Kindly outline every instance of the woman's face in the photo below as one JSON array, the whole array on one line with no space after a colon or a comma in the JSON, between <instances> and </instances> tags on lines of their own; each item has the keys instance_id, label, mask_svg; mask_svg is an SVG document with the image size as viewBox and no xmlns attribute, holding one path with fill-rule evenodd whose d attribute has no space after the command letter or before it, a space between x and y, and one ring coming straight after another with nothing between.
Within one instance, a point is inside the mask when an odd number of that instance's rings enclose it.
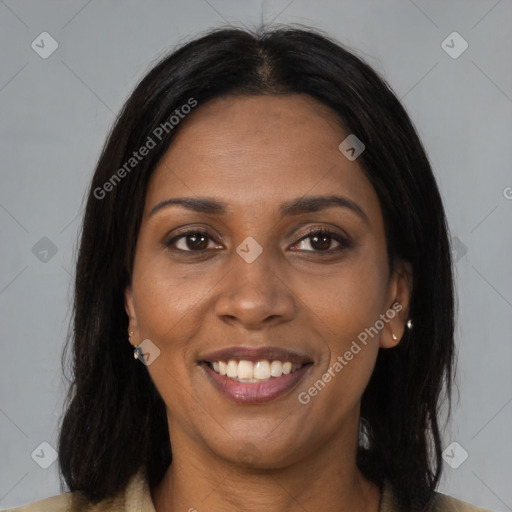
<instances>
[{"instance_id":1,"label":"woman's face","mask_svg":"<svg viewBox=\"0 0 512 512\"><path fill-rule=\"evenodd\" d=\"M372 373L379 347L391 347L400 341L407 312L409 288L407 267L400 264L390 273L383 220L377 194L356 161L349 161L337 147L347 136L328 109L306 95L277 96L223 97L199 106L183 124L150 180L136 251L132 283L125 293L133 344L143 342L150 374L167 407L173 453L183 447L239 463L278 468L335 446L356 448L360 399Z\"/></svg>"}]
</instances>

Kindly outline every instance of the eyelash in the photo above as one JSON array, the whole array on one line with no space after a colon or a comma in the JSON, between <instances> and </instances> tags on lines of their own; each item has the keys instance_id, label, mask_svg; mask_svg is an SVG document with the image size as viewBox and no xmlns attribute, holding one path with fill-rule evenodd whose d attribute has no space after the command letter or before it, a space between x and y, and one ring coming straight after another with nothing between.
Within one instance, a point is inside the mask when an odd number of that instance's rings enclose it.
<instances>
[{"instance_id":1,"label":"eyelash","mask_svg":"<svg viewBox=\"0 0 512 512\"><path fill-rule=\"evenodd\" d=\"M311 238L315 235L328 236L340 244L340 246L334 249L329 249L324 251L316 250L299 250L296 252L305 252L321 254L331 254L351 247L352 245L349 238L335 231L325 228L314 228L299 239L294 245ZM165 246L169 249L184 253L195 253L202 254L209 249L196 250L198 251L190 250L176 249L173 245L179 240L191 235L198 235L206 237L210 240L215 241L210 235L209 232L201 228L196 228L181 233L165 242Z\"/></svg>"}]
</instances>

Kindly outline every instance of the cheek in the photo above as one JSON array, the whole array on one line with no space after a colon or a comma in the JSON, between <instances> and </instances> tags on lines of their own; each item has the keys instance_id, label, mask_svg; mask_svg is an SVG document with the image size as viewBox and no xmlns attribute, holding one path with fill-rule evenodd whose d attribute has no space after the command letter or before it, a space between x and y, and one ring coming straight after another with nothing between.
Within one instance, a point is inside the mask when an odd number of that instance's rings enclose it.
<instances>
[{"instance_id":1,"label":"cheek","mask_svg":"<svg viewBox=\"0 0 512 512\"><path fill-rule=\"evenodd\" d=\"M158 391L166 405L168 411L181 411L185 402L188 408L193 409L194 401L190 402L187 390L194 389L194 383L188 366L193 357L190 353L190 339L194 338L200 328L198 320L201 316L201 295L204 295L204 288L193 279L188 280L171 273L163 258L143 261L142 257L139 261L140 267L134 269L133 283L134 297L138 328L141 341L147 338L156 345L159 355L147 369Z\"/></svg>"},{"instance_id":2,"label":"cheek","mask_svg":"<svg viewBox=\"0 0 512 512\"><path fill-rule=\"evenodd\" d=\"M351 265L340 266L337 272L321 278L314 277L315 285L306 278L302 280L306 302L311 311L311 321L315 323L320 334L319 341L325 345L323 352L324 356L320 363L321 381L313 382L312 388L302 389L315 403L311 405L324 411L329 410L334 426L340 419L337 415L356 406L372 374L379 348L380 330L375 327L386 308L388 273L387 262L368 251L364 256L354 259Z\"/></svg>"},{"instance_id":3,"label":"cheek","mask_svg":"<svg viewBox=\"0 0 512 512\"><path fill-rule=\"evenodd\" d=\"M153 258L140 258L138 267L134 269L133 287L138 326L142 336L153 337L160 342L164 343L193 326L204 301L205 292L212 287L207 274L199 278L190 275L190 272L180 272L170 266L164 255L159 255Z\"/></svg>"},{"instance_id":4,"label":"cheek","mask_svg":"<svg viewBox=\"0 0 512 512\"><path fill-rule=\"evenodd\" d=\"M310 416L324 418L324 431L336 431L345 420L349 411L357 411L360 400L373 372L379 348L379 335L369 336L366 329L374 324L380 313L373 295L364 293L358 286L353 290L349 287L344 287L346 295L340 296L339 292L332 294L328 315L323 316L321 322L316 322L321 335L320 342L324 344L323 353L315 379L310 379L307 384L298 391L299 402L310 408Z\"/></svg>"},{"instance_id":5,"label":"cheek","mask_svg":"<svg viewBox=\"0 0 512 512\"><path fill-rule=\"evenodd\" d=\"M380 314L385 312L388 287L388 273L387 262L368 251L366 255L356 255L345 265L338 266L336 270L319 278L315 276L305 277L302 281L304 288L303 295L310 309L314 314L320 327L324 327L327 337L336 340L334 344L339 350L343 350L344 346L367 328L374 325Z\"/></svg>"},{"instance_id":6,"label":"cheek","mask_svg":"<svg viewBox=\"0 0 512 512\"><path fill-rule=\"evenodd\" d=\"M190 340L198 337L201 326L201 318L205 317L205 291L212 287L203 280L190 278L171 271L165 257L143 259L141 256L134 267L133 284L135 307L140 340L148 339L155 344L159 352L158 358L147 368L155 385L166 404L169 410L179 409L187 396L184 390L193 388L194 384L191 380L190 363L194 358L191 352Z\"/></svg>"}]
</instances>

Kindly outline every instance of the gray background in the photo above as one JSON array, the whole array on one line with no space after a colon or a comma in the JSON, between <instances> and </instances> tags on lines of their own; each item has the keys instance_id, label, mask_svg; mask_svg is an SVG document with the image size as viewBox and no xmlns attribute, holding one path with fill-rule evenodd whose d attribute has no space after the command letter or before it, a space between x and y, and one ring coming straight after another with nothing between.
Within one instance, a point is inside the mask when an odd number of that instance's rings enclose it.
<instances>
[{"instance_id":1,"label":"gray background","mask_svg":"<svg viewBox=\"0 0 512 512\"><path fill-rule=\"evenodd\" d=\"M280 1L192 0L186 3L153 1L26 1L0 0L1 80L1 157L0 223L2 246L0 273L0 300L2 325L0 407L0 507L5 508L60 493L56 461L47 470L37 465L51 462L51 451L42 442L55 446L65 387L61 376L60 358L70 313L71 281L77 236L81 220L83 196L107 132L129 92L158 56L207 29L227 23L254 26L261 22L300 23L322 29L351 47L386 77L414 120L437 175L455 242L459 312L457 335L459 361L458 372L460 399L455 403L453 420L446 431L444 447L455 441L470 455L456 470L446 464L441 491L496 511L512 510L511 459L512 380L511 376L512 274L510 265L512 204L511 145L512 82L512 4L510 0L460 1L334 1L286 0ZM30 46L46 30L60 45L52 55L43 60ZM458 58L450 57L440 44L455 30L470 44ZM449 449L450 460L461 460L461 448ZM46 241L38 242L46 236L58 250L53 255ZM460 41L448 42L453 51L461 48Z\"/></svg>"}]
</instances>

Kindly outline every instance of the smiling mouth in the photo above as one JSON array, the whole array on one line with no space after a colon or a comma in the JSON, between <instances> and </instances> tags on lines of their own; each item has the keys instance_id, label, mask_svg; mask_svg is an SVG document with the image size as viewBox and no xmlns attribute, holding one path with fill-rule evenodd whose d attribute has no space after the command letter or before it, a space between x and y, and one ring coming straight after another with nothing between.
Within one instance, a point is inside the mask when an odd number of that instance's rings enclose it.
<instances>
[{"instance_id":1,"label":"smiling mouth","mask_svg":"<svg viewBox=\"0 0 512 512\"><path fill-rule=\"evenodd\" d=\"M278 347L262 346L258 348L239 346L235 346L215 351L201 357L199 363L205 364L217 374L237 382L250 383L262 383L291 374L304 367L313 363L310 357Z\"/></svg>"},{"instance_id":2,"label":"smiling mouth","mask_svg":"<svg viewBox=\"0 0 512 512\"><path fill-rule=\"evenodd\" d=\"M246 359L230 359L226 361L220 359L213 361L202 361L200 365L204 370L205 374L209 381L215 388L232 401L242 404L259 404L277 399L290 393L305 376L313 365L313 362L294 363L277 359L260 359L253 361Z\"/></svg>"},{"instance_id":3,"label":"smiling mouth","mask_svg":"<svg viewBox=\"0 0 512 512\"><path fill-rule=\"evenodd\" d=\"M250 383L257 383L266 382L279 377L293 373L309 363L292 363L291 361L271 360L263 360L253 361L241 359L241 360L230 359L226 361L220 360L207 363L216 373L237 382Z\"/></svg>"}]
</instances>

